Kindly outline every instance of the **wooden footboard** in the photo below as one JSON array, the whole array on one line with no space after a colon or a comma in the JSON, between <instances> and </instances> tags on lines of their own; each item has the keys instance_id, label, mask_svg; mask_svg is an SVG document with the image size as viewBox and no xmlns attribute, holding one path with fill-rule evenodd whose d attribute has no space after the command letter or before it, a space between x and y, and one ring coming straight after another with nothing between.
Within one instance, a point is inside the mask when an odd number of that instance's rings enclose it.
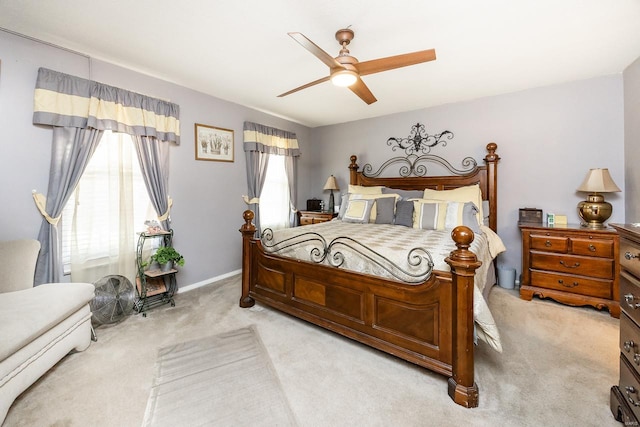
<instances>
[{"instance_id":1,"label":"wooden footboard","mask_svg":"<svg viewBox=\"0 0 640 427\"><path fill-rule=\"evenodd\" d=\"M255 239L254 213L248 210L243 213L245 222L240 230L243 236L242 293L240 300L240 307L251 307L257 301L304 320L449 377L448 393L456 403L466 407L476 407L478 403L478 388L474 381L473 308L474 274L481 263L468 248L475 236L469 228L460 225L453 230L452 237L457 247L445 261L451 266L451 272L435 271L427 281L417 285L404 283L315 263L282 257L265 252L259 239Z\"/></svg>"}]
</instances>

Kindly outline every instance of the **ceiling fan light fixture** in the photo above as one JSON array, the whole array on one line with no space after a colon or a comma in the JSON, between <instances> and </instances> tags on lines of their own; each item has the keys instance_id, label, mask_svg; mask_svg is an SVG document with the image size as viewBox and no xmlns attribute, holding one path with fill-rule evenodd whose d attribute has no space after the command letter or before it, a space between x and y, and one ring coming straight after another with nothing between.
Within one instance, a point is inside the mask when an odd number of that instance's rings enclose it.
<instances>
[{"instance_id":1,"label":"ceiling fan light fixture","mask_svg":"<svg viewBox=\"0 0 640 427\"><path fill-rule=\"evenodd\" d=\"M358 77L357 73L351 70L343 69L345 70L340 70L335 72L331 75L331 79L332 83L336 86L343 87L347 87L352 85L356 82Z\"/></svg>"}]
</instances>

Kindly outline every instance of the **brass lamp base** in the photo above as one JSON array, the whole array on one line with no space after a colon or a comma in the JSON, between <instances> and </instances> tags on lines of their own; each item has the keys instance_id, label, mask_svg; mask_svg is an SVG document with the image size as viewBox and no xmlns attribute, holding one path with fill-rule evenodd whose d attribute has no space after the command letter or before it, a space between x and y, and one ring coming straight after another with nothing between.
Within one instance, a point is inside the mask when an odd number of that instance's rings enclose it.
<instances>
[{"instance_id":1,"label":"brass lamp base","mask_svg":"<svg viewBox=\"0 0 640 427\"><path fill-rule=\"evenodd\" d=\"M612 205L604 200L604 196L597 194L592 194L588 196L587 200L579 203L577 207L579 216L587 227L594 228L604 228L604 222L612 215Z\"/></svg>"}]
</instances>

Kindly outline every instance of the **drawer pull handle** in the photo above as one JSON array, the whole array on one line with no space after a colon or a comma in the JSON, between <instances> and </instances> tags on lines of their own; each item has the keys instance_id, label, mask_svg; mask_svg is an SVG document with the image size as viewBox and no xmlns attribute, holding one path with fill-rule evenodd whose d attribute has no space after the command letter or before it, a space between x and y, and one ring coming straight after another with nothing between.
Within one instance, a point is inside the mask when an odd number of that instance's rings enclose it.
<instances>
[{"instance_id":1,"label":"drawer pull handle","mask_svg":"<svg viewBox=\"0 0 640 427\"><path fill-rule=\"evenodd\" d=\"M571 284L565 284L563 280L564 279L560 279L559 278L558 283L568 288L572 288L578 286L578 282L574 282Z\"/></svg>"},{"instance_id":2,"label":"drawer pull handle","mask_svg":"<svg viewBox=\"0 0 640 427\"><path fill-rule=\"evenodd\" d=\"M596 250L595 246L592 244L591 243L588 247L588 250L592 252L595 252Z\"/></svg>"},{"instance_id":3,"label":"drawer pull handle","mask_svg":"<svg viewBox=\"0 0 640 427\"><path fill-rule=\"evenodd\" d=\"M551 247L552 245L550 241L548 240L546 240L545 243L545 247Z\"/></svg>"},{"instance_id":4,"label":"drawer pull handle","mask_svg":"<svg viewBox=\"0 0 640 427\"><path fill-rule=\"evenodd\" d=\"M636 353L634 353L634 357L633 358L636 365L640 366L640 354Z\"/></svg>"},{"instance_id":5,"label":"drawer pull handle","mask_svg":"<svg viewBox=\"0 0 640 427\"><path fill-rule=\"evenodd\" d=\"M631 260L635 258L639 258L639 255L635 255L630 252L626 252L624 255L625 259L627 260Z\"/></svg>"},{"instance_id":6,"label":"drawer pull handle","mask_svg":"<svg viewBox=\"0 0 640 427\"><path fill-rule=\"evenodd\" d=\"M627 340L629 341L625 341L623 345L625 351L629 352L631 349L635 347L635 344L633 340Z\"/></svg>"},{"instance_id":7,"label":"drawer pull handle","mask_svg":"<svg viewBox=\"0 0 640 427\"><path fill-rule=\"evenodd\" d=\"M571 265L566 265L564 262L564 260L560 260L559 263L565 267L568 268L576 268L580 266L580 264L579 262L575 262L574 265L570 266Z\"/></svg>"},{"instance_id":8,"label":"drawer pull handle","mask_svg":"<svg viewBox=\"0 0 640 427\"><path fill-rule=\"evenodd\" d=\"M635 299L634 295L630 293L624 295L625 302L626 302L629 308L634 309L640 308L640 304L636 303L634 304L633 302Z\"/></svg>"},{"instance_id":9,"label":"drawer pull handle","mask_svg":"<svg viewBox=\"0 0 640 427\"><path fill-rule=\"evenodd\" d=\"M626 386L625 389L628 401L633 405L637 407L640 406L640 402L635 401L630 395L633 394L637 394L637 390L632 386Z\"/></svg>"}]
</instances>

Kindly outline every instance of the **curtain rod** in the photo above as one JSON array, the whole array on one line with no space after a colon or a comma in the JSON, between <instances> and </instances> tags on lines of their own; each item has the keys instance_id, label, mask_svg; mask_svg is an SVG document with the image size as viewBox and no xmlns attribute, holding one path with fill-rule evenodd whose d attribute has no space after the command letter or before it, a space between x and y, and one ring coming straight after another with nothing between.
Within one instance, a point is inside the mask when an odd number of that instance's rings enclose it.
<instances>
[{"instance_id":1,"label":"curtain rod","mask_svg":"<svg viewBox=\"0 0 640 427\"><path fill-rule=\"evenodd\" d=\"M91 79L92 72L91 68L92 64L91 60L92 58L88 55L72 49L68 48L27 35L19 33L15 31L0 27L0 31L1 31L32 41L51 47L71 53L85 58L88 60L89 72L89 79Z\"/></svg>"}]
</instances>

